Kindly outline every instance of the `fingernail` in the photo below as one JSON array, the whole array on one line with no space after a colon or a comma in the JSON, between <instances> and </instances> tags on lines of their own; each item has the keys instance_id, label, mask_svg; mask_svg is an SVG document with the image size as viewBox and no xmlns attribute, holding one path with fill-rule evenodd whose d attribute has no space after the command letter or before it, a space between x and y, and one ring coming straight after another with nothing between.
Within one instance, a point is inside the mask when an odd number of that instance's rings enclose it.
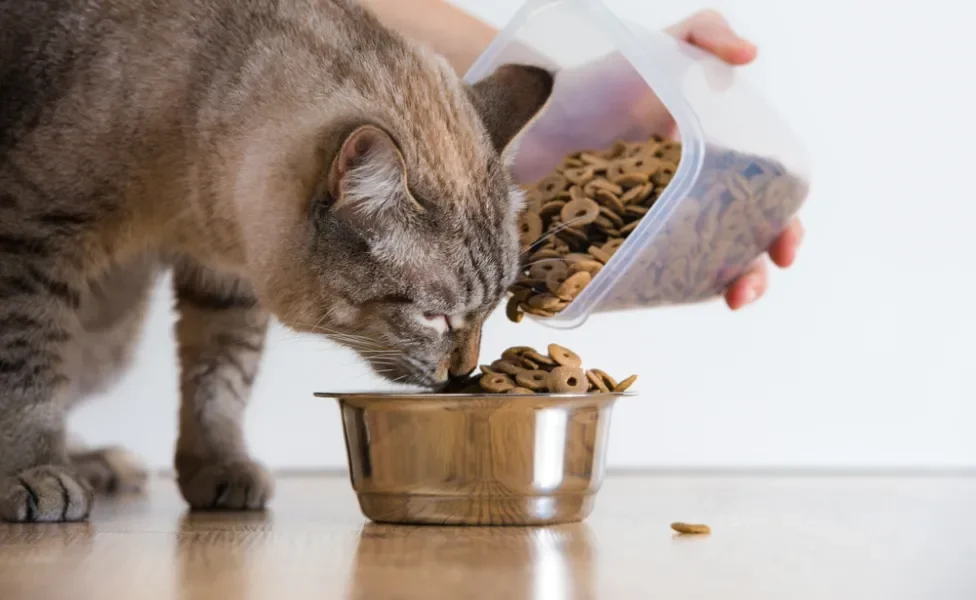
<instances>
[{"instance_id":1,"label":"fingernail","mask_svg":"<svg viewBox=\"0 0 976 600\"><path fill-rule=\"evenodd\" d=\"M744 304L750 304L756 300L758 295L755 288L750 286L745 289L744 298Z\"/></svg>"}]
</instances>

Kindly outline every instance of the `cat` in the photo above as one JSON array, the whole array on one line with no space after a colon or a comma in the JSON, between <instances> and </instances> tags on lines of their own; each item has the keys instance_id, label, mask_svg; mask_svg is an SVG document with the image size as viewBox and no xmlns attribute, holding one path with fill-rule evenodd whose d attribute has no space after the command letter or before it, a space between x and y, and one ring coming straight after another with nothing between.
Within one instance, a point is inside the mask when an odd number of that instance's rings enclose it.
<instances>
[{"instance_id":1,"label":"cat","mask_svg":"<svg viewBox=\"0 0 976 600\"><path fill-rule=\"evenodd\" d=\"M172 268L176 304L181 403L175 461L179 490L192 509L263 509L274 490L267 471L249 457L242 434L242 419L271 315L293 330L326 335L356 350L382 377L432 387L471 372L477 363L482 323L516 277L519 259L516 218L524 200L507 171L514 140L544 108L554 85L550 69L506 63L476 85L463 84L444 59L382 25L375 15L351 0L0 0L0 521L85 521L98 493L140 487L145 472L122 448L88 450L71 445L64 420L71 406L111 384L129 365L153 285L160 273Z\"/></svg>"}]
</instances>

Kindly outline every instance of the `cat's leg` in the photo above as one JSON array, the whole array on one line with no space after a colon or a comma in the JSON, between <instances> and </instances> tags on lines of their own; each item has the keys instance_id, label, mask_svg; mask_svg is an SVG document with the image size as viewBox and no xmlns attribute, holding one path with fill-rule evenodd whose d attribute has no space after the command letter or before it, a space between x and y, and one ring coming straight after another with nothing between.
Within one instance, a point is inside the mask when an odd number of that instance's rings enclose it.
<instances>
[{"instance_id":1,"label":"cat's leg","mask_svg":"<svg viewBox=\"0 0 976 600\"><path fill-rule=\"evenodd\" d=\"M77 317L80 284L71 278L72 268L53 259L54 237L48 239L22 228L18 233L0 234L0 327L0 520L18 522L84 520L89 515L93 501L92 490L71 463L66 450L65 429L66 398L70 391L70 364L73 359L73 344L80 330Z\"/></svg>"},{"instance_id":2,"label":"cat's leg","mask_svg":"<svg viewBox=\"0 0 976 600\"><path fill-rule=\"evenodd\" d=\"M249 285L232 277L223 276L195 265L183 263L177 266L174 275L179 318L176 330L181 371L181 391L180 430L175 461L180 491L194 509L261 509L272 494L272 481L265 469L248 457L242 430L244 413L258 365L268 323L268 314L258 306Z\"/></svg>"},{"instance_id":3,"label":"cat's leg","mask_svg":"<svg viewBox=\"0 0 976 600\"><path fill-rule=\"evenodd\" d=\"M92 449L73 448L69 453L70 462L93 490L97 494L120 494L139 493L144 491L148 473L139 458L124 448L116 446L109 446Z\"/></svg>"},{"instance_id":4,"label":"cat's leg","mask_svg":"<svg viewBox=\"0 0 976 600\"><path fill-rule=\"evenodd\" d=\"M88 398L108 391L128 369L132 362L148 311L151 295L157 276L161 271L153 256L147 255L113 266L107 273L90 282L82 296L78 313L82 330L77 343L79 350L76 365L71 375L75 404L82 402ZM68 435L68 452L70 461L97 494L136 493L143 491L147 480L147 470L137 456L125 449L117 446L91 448L76 437Z\"/></svg>"}]
</instances>

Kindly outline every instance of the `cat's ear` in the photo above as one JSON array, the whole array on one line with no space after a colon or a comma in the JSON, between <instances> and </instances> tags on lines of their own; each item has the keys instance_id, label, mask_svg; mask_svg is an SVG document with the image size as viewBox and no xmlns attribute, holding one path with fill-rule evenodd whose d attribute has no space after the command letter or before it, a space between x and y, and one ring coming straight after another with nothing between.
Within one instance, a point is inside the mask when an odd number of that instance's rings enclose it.
<instances>
[{"instance_id":1,"label":"cat's ear","mask_svg":"<svg viewBox=\"0 0 976 600\"><path fill-rule=\"evenodd\" d=\"M364 217L375 216L403 201L406 191L405 161L396 144L389 134L374 125L362 125L348 135L333 160L328 177L328 191L334 203L333 209L339 212L353 211Z\"/></svg>"},{"instance_id":2,"label":"cat's ear","mask_svg":"<svg viewBox=\"0 0 976 600\"><path fill-rule=\"evenodd\" d=\"M554 82L554 76L548 71L539 67L511 64L499 66L494 73L471 86L469 90L469 94L488 132L495 150L503 154L512 141L540 111L550 98Z\"/></svg>"}]
</instances>

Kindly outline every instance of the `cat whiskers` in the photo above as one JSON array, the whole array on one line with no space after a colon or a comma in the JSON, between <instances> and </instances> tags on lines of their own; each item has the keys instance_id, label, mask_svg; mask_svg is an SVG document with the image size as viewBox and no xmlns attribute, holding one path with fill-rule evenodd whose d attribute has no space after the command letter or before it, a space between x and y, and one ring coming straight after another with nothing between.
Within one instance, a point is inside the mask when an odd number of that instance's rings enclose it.
<instances>
[{"instance_id":1,"label":"cat whiskers","mask_svg":"<svg viewBox=\"0 0 976 600\"><path fill-rule=\"evenodd\" d=\"M537 250L539 245L555 235L587 217L583 216L574 218L547 232L535 241L525 250L520 253L520 259Z\"/></svg>"}]
</instances>

